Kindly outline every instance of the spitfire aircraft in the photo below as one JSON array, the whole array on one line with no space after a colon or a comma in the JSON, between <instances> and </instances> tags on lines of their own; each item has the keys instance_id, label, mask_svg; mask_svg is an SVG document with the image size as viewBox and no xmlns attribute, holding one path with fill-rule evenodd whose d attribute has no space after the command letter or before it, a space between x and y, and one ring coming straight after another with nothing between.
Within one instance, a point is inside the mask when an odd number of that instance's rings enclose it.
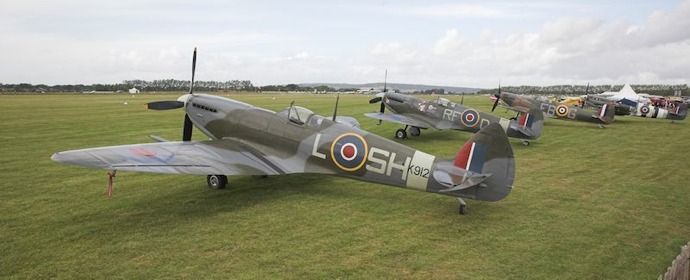
<instances>
[{"instance_id":1,"label":"spitfire aircraft","mask_svg":"<svg viewBox=\"0 0 690 280\"><path fill-rule=\"evenodd\" d=\"M683 120L687 117L688 109L688 105L684 103L679 103L673 104L667 109L666 109L649 104L644 104L638 103L637 107L632 109L630 115L640 117L650 118L669 119L673 121L678 120Z\"/></svg>"},{"instance_id":2,"label":"spitfire aircraft","mask_svg":"<svg viewBox=\"0 0 690 280\"><path fill-rule=\"evenodd\" d=\"M459 214L465 214L468 210L463 198L485 201L499 201L511 193L515 172L515 162L512 148L504 131L499 124L487 125L462 146L454 158L442 159L360 129L356 120L339 117L328 118L316 114L306 108L292 105L278 113L235 100L207 94L192 93L196 53L195 49L190 91L176 100L146 103L147 109L164 110L181 108L185 111L182 141L167 141L159 137L153 137L160 143L152 143L92 148L59 152L52 155L52 161L109 170L110 190L115 172L119 170L145 172L207 175L207 184L212 188L223 189L227 183L227 176L240 175L255 175L260 176L305 173L334 175L369 182L452 196L460 200ZM211 139L203 141L191 141L193 126Z\"/></svg>"},{"instance_id":3,"label":"spitfire aircraft","mask_svg":"<svg viewBox=\"0 0 690 280\"><path fill-rule=\"evenodd\" d=\"M683 120L687 117L688 109L687 104L678 102L676 103L671 103L665 108L651 104L652 103L647 104L642 102L628 103L628 104L616 101L615 106L615 111L616 115L629 115L638 117L653 118L676 120ZM590 95L586 97L585 102L586 106L595 107L601 107L609 101L596 95Z\"/></svg>"},{"instance_id":4,"label":"spitfire aircraft","mask_svg":"<svg viewBox=\"0 0 690 280\"><path fill-rule=\"evenodd\" d=\"M672 102L667 104L666 108L659 106L655 106L652 102L648 102L651 98L635 93L627 83L619 92L607 92L600 94L588 94L584 96L584 105L591 107L601 107L606 104L611 103L611 100L614 100L616 115L629 115L638 117L653 118L676 120L683 120L687 117L688 105L681 102Z\"/></svg>"},{"instance_id":5,"label":"spitfire aircraft","mask_svg":"<svg viewBox=\"0 0 690 280\"><path fill-rule=\"evenodd\" d=\"M422 129L432 128L439 129L450 129L475 132L492 123L497 123L501 125L509 137L524 139L537 139L541 134L543 122L543 117L540 111L536 109L527 111L519 120L510 120L454 103L444 98L424 101L408 95L390 92L384 92L369 101L373 103L381 102L380 111L375 113L367 113L365 116L379 120L379 124L383 121L387 121L402 124L405 128L398 129L394 136L399 139L406 139L408 129L412 136L419 136ZM384 114L387 107L394 114ZM529 145L528 140L523 140L523 144Z\"/></svg>"},{"instance_id":6,"label":"spitfire aircraft","mask_svg":"<svg viewBox=\"0 0 690 280\"><path fill-rule=\"evenodd\" d=\"M532 98L511 93L501 91L499 86L498 92L494 95L495 99L492 109L492 113L501 101L509 108L518 112L519 115L534 109L538 110L548 117L553 118L566 119L586 122L595 123L602 127L602 125L612 123L614 118L614 105L609 103L605 104L594 114L583 109L555 102L547 101L542 101Z\"/></svg>"}]
</instances>

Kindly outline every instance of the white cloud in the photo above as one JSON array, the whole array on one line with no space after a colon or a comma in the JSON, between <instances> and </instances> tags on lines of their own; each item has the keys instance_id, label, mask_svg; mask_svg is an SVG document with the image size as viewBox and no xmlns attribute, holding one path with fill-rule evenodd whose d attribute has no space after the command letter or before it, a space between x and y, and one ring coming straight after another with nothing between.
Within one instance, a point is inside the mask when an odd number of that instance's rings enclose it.
<instances>
[{"instance_id":1,"label":"white cloud","mask_svg":"<svg viewBox=\"0 0 690 280\"><path fill-rule=\"evenodd\" d=\"M429 4L421 6L407 7L400 10L402 12L415 15L438 17L450 17L473 18L496 18L512 16L511 14L499 9L485 5L471 4L442 4L440 5Z\"/></svg>"},{"instance_id":2,"label":"white cloud","mask_svg":"<svg viewBox=\"0 0 690 280\"><path fill-rule=\"evenodd\" d=\"M99 3L83 0L51 1L43 0L9 1L0 12L0 28L5 44L0 44L0 76L3 83L25 82L40 83L112 83L127 79L188 79L192 47L199 46L197 78L207 80L248 79L258 85L309 82L361 82L382 81L384 70L389 69L389 81L446 85L495 87L499 78L506 84L606 83L645 82L687 83L690 67L690 0L674 4L672 9L651 3L619 6L628 2L605 3L587 2L572 4L557 2L465 2L460 4L435 0L425 4L385 3L381 5L359 2L333 5L320 2L281 4L271 12L265 8L268 3L209 1L197 5L182 1L166 2L154 0ZM335 8L334 14L322 15L324 8ZM636 6L635 16L627 15ZM606 11L591 14L607 6Z\"/></svg>"}]
</instances>

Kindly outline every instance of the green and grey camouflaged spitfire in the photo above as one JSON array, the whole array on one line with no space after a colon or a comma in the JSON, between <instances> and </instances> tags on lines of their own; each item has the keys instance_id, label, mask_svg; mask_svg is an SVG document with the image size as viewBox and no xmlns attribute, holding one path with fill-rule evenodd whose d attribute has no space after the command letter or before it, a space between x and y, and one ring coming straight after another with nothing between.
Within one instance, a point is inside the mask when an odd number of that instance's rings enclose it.
<instances>
[{"instance_id":1,"label":"green and grey camouflaged spitfire","mask_svg":"<svg viewBox=\"0 0 690 280\"><path fill-rule=\"evenodd\" d=\"M441 130L448 129L475 132L492 123L499 123L509 137L523 139L523 145L529 145L528 139L536 139L541 135L543 123L543 116L540 111L536 109L528 112L519 119L507 119L488 113L479 111L464 105L455 103L441 97L435 100L421 100L412 96L393 92L382 92L369 101L372 103L381 102L380 111L375 113L368 113L364 115L381 121L387 121L402 124L405 128L398 129L395 134L395 138L402 139L407 138L407 129L413 137L422 134L420 129L433 128ZM384 114L387 107L393 114Z\"/></svg>"},{"instance_id":2,"label":"green and grey camouflaged spitfire","mask_svg":"<svg viewBox=\"0 0 690 280\"><path fill-rule=\"evenodd\" d=\"M507 196L512 189L515 171L514 155L504 129L498 124L487 125L466 142L454 158L442 159L362 130L355 119L346 117L322 117L305 108L291 105L283 111L275 112L230 99L212 95L188 93L175 100L147 103L148 109L161 110L184 108L185 114L183 141L171 142L156 138L165 142L94 148L54 153L52 161L115 171L121 170L147 172L206 175L211 188L224 188L229 175L277 175L297 173L329 174L353 179L457 197L461 203L459 213L464 214L468 210L462 198L467 198L485 201L498 201ZM192 125L196 127L212 140L191 141Z\"/></svg>"}]
</instances>

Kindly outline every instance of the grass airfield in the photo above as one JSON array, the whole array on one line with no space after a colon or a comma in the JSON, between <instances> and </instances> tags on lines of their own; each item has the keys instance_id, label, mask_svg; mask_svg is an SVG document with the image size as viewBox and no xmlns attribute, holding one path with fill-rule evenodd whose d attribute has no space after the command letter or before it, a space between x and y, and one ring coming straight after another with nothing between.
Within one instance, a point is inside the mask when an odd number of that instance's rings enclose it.
<instances>
[{"instance_id":1,"label":"grass airfield","mask_svg":"<svg viewBox=\"0 0 690 280\"><path fill-rule=\"evenodd\" d=\"M151 142L149 133L173 140L181 139L183 110L149 111L141 106L148 101L176 99L180 94L152 95L0 95L2 153L0 157L0 278L318 278L603 279L654 279L663 272L690 238L690 165L686 156L690 127L686 120L673 124L669 121L617 116L614 124L602 129L593 124L546 119L542 137L527 147L511 138L517 164L515 187L509 198L495 203L468 200L469 215L457 215L457 201L450 197L320 175L285 175L261 179L247 176L231 177L227 190L209 190L203 176L118 172L113 198L106 198L107 171L75 167L50 162L52 152L89 147ZM322 115L332 115L335 95L287 95L232 94L228 97L273 110L285 109L292 100ZM470 132L425 130L419 138L396 140L434 155L452 157L470 136ZM341 95L339 114L357 117L364 129L392 139L397 124L377 122L361 114L378 110L378 104L367 104L371 96ZM491 108L489 97L465 97L465 103L485 112ZM514 113L498 108L495 113L509 118ZM205 137L195 128L194 139L201 140Z\"/></svg>"}]
</instances>

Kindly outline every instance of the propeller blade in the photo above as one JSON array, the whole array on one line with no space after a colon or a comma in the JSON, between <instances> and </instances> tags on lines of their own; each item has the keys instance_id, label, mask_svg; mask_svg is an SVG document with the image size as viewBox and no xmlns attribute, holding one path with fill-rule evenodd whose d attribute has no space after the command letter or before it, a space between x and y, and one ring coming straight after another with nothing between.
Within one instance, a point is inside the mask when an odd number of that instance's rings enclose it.
<instances>
[{"instance_id":1,"label":"propeller blade","mask_svg":"<svg viewBox=\"0 0 690 280\"><path fill-rule=\"evenodd\" d=\"M493 112L497 106L500 99L501 93L501 88L499 84L498 92L495 95L496 99L492 107L491 112Z\"/></svg>"},{"instance_id":2,"label":"propeller blade","mask_svg":"<svg viewBox=\"0 0 690 280\"><path fill-rule=\"evenodd\" d=\"M157 102L152 102L144 104L145 108L153 110L164 110L175 109L180 108L184 106L184 102L178 101L155 101Z\"/></svg>"},{"instance_id":3,"label":"propeller blade","mask_svg":"<svg viewBox=\"0 0 690 280\"><path fill-rule=\"evenodd\" d=\"M381 101L380 108L380 113L383 114L384 114L385 110L385 104L382 102ZM378 125L379 125L383 122L382 121L380 118L377 124Z\"/></svg>"},{"instance_id":4,"label":"propeller blade","mask_svg":"<svg viewBox=\"0 0 690 280\"><path fill-rule=\"evenodd\" d=\"M387 92L387 69L385 70L384 83L384 87L383 92Z\"/></svg>"},{"instance_id":5,"label":"propeller blade","mask_svg":"<svg viewBox=\"0 0 690 280\"><path fill-rule=\"evenodd\" d=\"M582 97L581 104L581 108L584 108L586 102L588 98L588 92L590 84L588 83L586 87L585 97L583 99Z\"/></svg>"},{"instance_id":6,"label":"propeller blade","mask_svg":"<svg viewBox=\"0 0 690 280\"><path fill-rule=\"evenodd\" d=\"M190 87L189 94L192 94L194 85L195 70L197 54L197 49L195 46L193 54L192 69L192 75Z\"/></svg>"},{"instance_id":7,"label":"propeller blade","mask_svg":"<svg viewBox=\"0 0 690 280\"><path fill-rule=\"evenodd\" d=\"M492 107L491 112L495 112L494 111L498 104L499 100L498 96Z\"/></svg>"},{"instance_id":8,"label":"propeller blade","mask_svg":"<svg viewBox=\"0 0 690 280\"><path fill-rule=\"evenodd\" d=\"M332 120L333 120L335 123L337 114L339 99L339 93L338 91L337 96L336 102L335 106Z\"/></svg>"},{"instance_id":9,"label":"propeller blade","mask_svg":"<svg viewBox=\"0 0 690 280\"><path fill-rule=\"evenodd\" d=\"M191 141L192 133L192 124L191 120L187 114L185 114L183 129L183 135L182 140L185 141Z\"/></svg>"},{"instance_id":10,"label":"propeller blade","mask_svg":"<svg viewBox=\"0 0 690 280\"><path fill-rule=\"evenodd\" d=\"M382 97L376 97L374 98L373 98L370 100L369 101L370 104L376 103L381 101L382 99Z\"/></svg>"}]
</instances>

